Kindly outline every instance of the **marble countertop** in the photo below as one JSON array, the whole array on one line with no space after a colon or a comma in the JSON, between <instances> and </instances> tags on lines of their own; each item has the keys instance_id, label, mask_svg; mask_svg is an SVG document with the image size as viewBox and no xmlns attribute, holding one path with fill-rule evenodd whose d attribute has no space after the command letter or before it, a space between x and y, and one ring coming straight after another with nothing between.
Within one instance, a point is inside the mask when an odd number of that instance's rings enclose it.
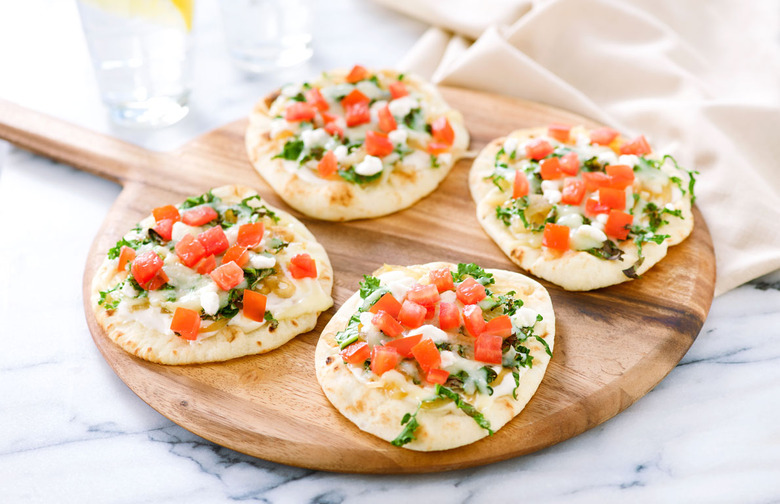
<instances>
[{"instance_id":1,"label":"marble countertop","mask_svg":"<svg viewBox=\"0 0 780 504\"><path fill-rule=\"evenodd\" d=\"M408 498L438 502L778 502L780 493L780 271L717 297L698 339L677 367L650 393L615 418L575 438L530 455L467 470L414 476L346 475L305 470L256 459L213 444L177 426L141 401L110 369L93 343L83 315L81 288L83 266L91 241L120 190L116 184L0 143L0 211L4 225L0 246L0 415L0 501L5 503L188 502L255 501L273 503L395 502ZM33 0L3 7L0 24L0 97L42 112L151 149L168 150L218 126L244 116L258 96L285 82L305 78L322 69L362 62L372 66L393 66L427 27L370 3L353 0L316 1L315 57L305 65L276 74L250 78L232 67L227 59L215 1L199 0L196 21L196 81L191 113L181 124L154 132L127 130L110 125L99 99L73 2ZM375 42L368 44L355 42L368 33Z\"/></svg>"}]
</instances>

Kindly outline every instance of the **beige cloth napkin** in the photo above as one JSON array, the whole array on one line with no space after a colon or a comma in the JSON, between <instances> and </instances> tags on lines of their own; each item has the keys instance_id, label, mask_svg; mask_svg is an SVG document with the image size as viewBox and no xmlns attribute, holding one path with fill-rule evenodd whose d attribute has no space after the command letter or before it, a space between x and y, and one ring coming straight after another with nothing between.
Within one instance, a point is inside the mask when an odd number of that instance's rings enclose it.
<instances>
[{"instance_id":1,"label":"beige cloth napkin","mask_svg":"<svg viewBox=\"0 0 780 504\"><path fill-rule=\"evenodd\" d=\"M672 153L684 167L698 169L697 200L713 238L717 264L716 295L780 267L780 20L780 4L775 0L750 2L714 0L552 0L537 2L518 0L374 0L435 25L427 31L399 65L400 69L414 72L440 83L499 93L561 107L620 129L631 136L642 132L656 149Z\"/></svg>"}]
</instances>

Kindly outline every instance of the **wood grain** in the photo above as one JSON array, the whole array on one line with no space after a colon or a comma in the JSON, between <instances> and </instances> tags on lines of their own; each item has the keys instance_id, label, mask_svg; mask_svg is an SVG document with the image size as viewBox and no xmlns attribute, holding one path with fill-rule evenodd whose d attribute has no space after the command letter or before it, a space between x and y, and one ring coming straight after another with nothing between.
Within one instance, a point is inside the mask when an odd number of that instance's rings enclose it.
<instances>
[{"instance_id":1,"label":"wood grain","mask_svg":"<svg viewBox=\"0 0 780 504\"><path fill-rule=\"evenodd\" d=\"M119 182L125 187L110 211L93 244L84 273L83 288L87 321L96 345L120 378L150 406L186 429L223 446L264 459L302 467L344 472L405 473L440 471L484 464L533 452L572 437L603 422L625 409L659 383L684 355L701 329L713 297L715 265L711 238L701 214L694 208L696 223L693 234L639 280L587 293L571 293L543 281L551 294L557 318L555 355L537 394L522 413L493 436L463 448L438 453L419 453L397 448L360 431L333 408L318 388L313 365L314 350L319 332L356 287L360 277L385 263L414 264L438 260L479 263L484 266L517 270L479 226L466 182L470 161L461 160L437 191L411 208L384 218L339 224L312 220L289 209L251 168L243 148L244 120L226 125L171 153L157 154L0 102L0 136L22 147ZM327 249L335 270L334 307L320 317L315 330L266 355L241 358L224 363L176 367L151 364L127 354L109 340L97 324L88 303L90 281L107 248L154 207L174 202L227 182L253 186L271 203L286 209L302 220ZM595 125L586 119L544 105L459 89L444 88L447 101L464 112L474 151L511 130L557 122Z\"/></svg>"}]
</instances>

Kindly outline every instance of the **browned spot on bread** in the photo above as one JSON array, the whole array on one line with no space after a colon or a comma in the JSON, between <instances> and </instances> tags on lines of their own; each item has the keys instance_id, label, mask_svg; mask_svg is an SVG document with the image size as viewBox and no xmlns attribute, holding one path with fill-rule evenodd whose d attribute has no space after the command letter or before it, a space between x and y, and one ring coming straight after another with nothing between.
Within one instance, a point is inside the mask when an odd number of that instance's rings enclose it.
<instances>
[{"instance_id":1,"label":"browned spot on bread","mask_svg":"<svg viewBox=\"0 0 780 504\"><path fill-rule=\"evenodd\" d=\"M330 365L333 361L334 360L332 356L328 356L325 361L326 365Z\"/></svg>"},{"instance_id":2,"label":"browned spot on bread","mask_svg":"<svg viewBox=\"0 0 780 504\"><path fill-rule=\"evenodd\" d=\"M281 95L281 90L277 90L269 94L264 98L264 103L267 105L265 106L270 108L270 107L275 100Z\"/></svg>"},{"instance_id":3,"label":"browned spot on bread","mask_svg":"<svg viewBox=\"0 0 780 504\"><path fill-rule=\"evenodd\" d=\"M298 326L298 322L294 319L290 321L293 326L296 327Z\"/></svg>"},{"instance_id":4,"label":"browned spot on bread","mask_svg":"<svg viewBox=\"0 0 780 504\"><path fill-rule=\"evenodd\" d=\"M524 255L524 250L521 248L517 248L513 250L512 249L511 254L510 254L512 258L517 260L519 262L520 260L521 262Z\"/></svg>"},{"instance_id":5,"label":"browned spot on bread","mask_svg":"<svg viewBox=\"0 0 780 504\"><path fill-rule=\"evenodd\" d=\"M339 205L345 207L349 206L353 199L353 194L352 190L348 185L344 184L337 184L332 187L329 199L331 205Z\"/></svg>"},{"instance_id":6,"label":"browned spot on bread","mask_svg":"<svg viewBox=\"0 0 780 504\"><path fill-rule=\"evenodd\" d=\"M418 173L415 171L408 171L401 169L393 171L393 176L397 178L402 180L403 182L413 184L417 181L418 177Z\"/></svg>"},{"instance_id":7,"label":"browned spot on bread","mask_svg":"<svg viewBox=\"0 0 780 504\"><path fill-rule=\"evenodd\" d=\"M270 141L271 139L270 132L266 131L260 136L266 141Z\"/></svg>"},{"instance_id":8,"label":"browned spot on bread","mask_svg":"<svg viewBox=\"0 0 780 504\"><path fill-rule=\"evenodd\" d=\"M262 342L260 341L256 341L256 344L259 346L257 347L262 347ZM273 329L269 329L269 331L273 331Z\"/></svg>"}]
</instances>

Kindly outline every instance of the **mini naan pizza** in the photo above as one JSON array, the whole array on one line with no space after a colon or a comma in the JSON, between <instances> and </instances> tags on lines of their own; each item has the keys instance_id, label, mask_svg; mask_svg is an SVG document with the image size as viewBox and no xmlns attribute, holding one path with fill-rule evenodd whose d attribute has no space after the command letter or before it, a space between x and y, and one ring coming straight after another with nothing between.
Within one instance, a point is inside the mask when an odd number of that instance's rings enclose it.
<instances>
[{"instance_id":1,"label":"mini naan pizza","mask_svg":"<svg viewBox=\"0 0 780 504\"><path fill-rule=\"evenodd\" d=\"M521 412L539 386L552 355L555 332L555 319L549 294L539 283L519 273L500 270L485 270L475 265L438 262L405 267L386 265L361 281L359 291L348 299L323 330L316 349L315 364L318 380L326 396L337 409L360 429L400 447L420 451L446 450L471 443L492 434Z\"/></svg>"},{"instance_id":2,"label":"mini naan pizza","mask_svg":"<svg viewBox=\"0 0 780 504\"><path fill-rule=\"evenodd\" d=\"M595 289L637 278L666 255L668 247L682 242L693 230L694 172L681 168L672 156L656 154L642 135L630 141L611 128L586 129L552 124L550 127L516 131L487 145L476 158L469 175L470 190L477 205L477 217L484 229L514 263L533 274L570 290L578 291Z\"/></svg>"},{"instance_id":3,"label":"mini naan pizza","mask_svg":"<svg viewBox=\"0 0 780 504\"><path fill-rule=\"evenodd\" d=\"M158 207L112 247L93 279L91 300L96 319L109 338L129 353L149 361L164 364L186 364L218 361L267 352L314 328L318 315L332 305L333 271L324 249L301 223L290 215L268 205L253 190L238 186L224 186L186 200L181 204Z\"/></svg>"},{"instance_id":4,"label":"mini naan pizza","mask_svg":"<svg viewBox=\"0 0 780 504\"><path fill-rule=\"evenodd\" d=\"M371 71L356 65L350 72L338 71L327 72L308 82L283 86L281 91L257 103L251 114L246 136L246 146L251 162L259 173L288 204L309 216L323 220L340 221L386 215L408 207L433 191L468 148L469 138L460 113L449 107L434 86L416 77L390 70Z\"/></svg>"}]
</instances>

